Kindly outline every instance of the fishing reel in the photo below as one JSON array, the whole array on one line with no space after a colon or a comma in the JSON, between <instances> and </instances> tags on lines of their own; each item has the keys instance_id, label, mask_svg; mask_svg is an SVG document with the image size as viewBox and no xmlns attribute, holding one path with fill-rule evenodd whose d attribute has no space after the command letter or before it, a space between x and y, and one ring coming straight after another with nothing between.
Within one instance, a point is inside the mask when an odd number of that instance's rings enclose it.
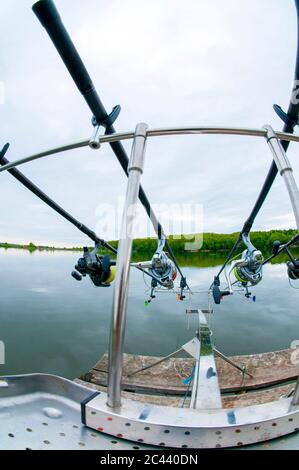
<instances>
[{"instance_id":1,"label":"fishing reel","mask_svg":"<svg viewBox=\"0 0 299 470\"><path fill-rule=\"evenodd\" d=\"M83 247L83 257L80 257L75 267L76 270L71 273L73 278L81 282L83 276L84 277L88 275L93 283L97 287L109 287L113 281L115 277L115 266L116 262L111 260L109 255L102 256L98 254L99 249L99 245L96 245L93 251L89 251L87 247Z\"/></svg>"},{"instance_id":2,"label":"fishing reel","mask_svg":"<svg viewBox=\"0 0 299 470\"><path fill-rule=\"evenodd\" d=\"M257 250L250 241L249 234L243 234L242 237L247 249L243 251L241 259L233 262L231 270L233 270L235 277L243 286L254 286L258 284L262 279L263 275L263 266L264 258L260 250Z\"/></svg>"},{"instance_id":3,"label":"fishing reel","mask_svg":"<svg viewBox=\"0 0 299 470\"><path fill-rule=\"evenodd\" d=\"M149 269L149 271L159 283L161 285L171 290L174 286L174 281L177 275L176 267L175 267L174 263L170 260L165 252L163 252L160 254L155 253L152 259L151 266Z\"/></svg>"},{"instance_id":4,"label":"fishing reel","mask_svg":"<svg viewBox=\"0 0 299 470\"><path fill-rule=\"evenodd\" d=\"M273 256L276 256L284 250L287 254L290 260L286 263L287 267L287 273L290 280L299 280L299 258L295 259L292 255L288 247L290 243L285 245L282 245L280 241L274 241L273 244L272 252Z\"/></svg>"},{"instance_id":5,"label":"fishing reel","mask_svg":"<svg viewBox=\"0 0 299 470\"><path fill-rule=\"evenodd\" d=\"M255 286L263 279L263 268L264 258L260 250L257 250L250 241L249 234L242 234L243 241L247 248L242 253L241 259L233 261L228 269L226 269L225 274L229 289L229 294L233 295L233 284L231 278L232 273L233 273L237 283L242 284L240 285L246 289L245 296L247 298L251 298L255 301L257 297L252 296L248 289L250 287Z\"/></svg>"},{"instance_id":6,"label":"fishing reel","mask_svg":"<svg viewBox=\"0 0 299 470\"><path fill-rule=\"evenodd\" d=\"M166 253L163 251L165 244L165 238L158 239L158 248L153 256L148 270L149 272L157 282L164 287L171 289L174 287L174 281L177 275L177 271L175 265L172 260L170 260ZM156 286L153 286L154 282L152 282L152 288Z\"/></svg>"},{"instance_id":7,"label":"fishing reel","mask_svg":"<svg viewBox=\"0 0 299 470\"><path fill-rule=\"evenodd\" d=\"M258 250L251 252L249 250L245 250L242 255L242 259L235 263L234 269L233 271L236 278L243 286L249 284L253 286L257 285L262 279L262 264L264 260L262 253Z\"/></svg>"},{"instance_id":8,"label":"fishing reel","mask_svg":"<svg viewBox=\"0 0 299 470\"><path fill-rule=\"evenodd\" d=\"M158 238L158 246L151 260L143 262L136 263L132 263L131 265L146 270L152 279L151 284L150 298L144 302L147 306L155 297L155 291L158 286L169 289L169 290L174 288L174 281L177 275L177 271L176 267L174 263L168 256L164 249L166 241L165 237ZM187 286L185 278L182 278L181 283L181 297L182 301L185 298L183 294L183 289Z\"/></svg>"}]
</instances>

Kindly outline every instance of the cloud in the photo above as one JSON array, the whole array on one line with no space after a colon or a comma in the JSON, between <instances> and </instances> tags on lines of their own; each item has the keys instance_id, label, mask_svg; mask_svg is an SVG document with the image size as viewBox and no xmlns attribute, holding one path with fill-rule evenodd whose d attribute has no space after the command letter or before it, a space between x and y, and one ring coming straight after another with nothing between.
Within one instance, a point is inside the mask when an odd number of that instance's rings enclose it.
<instances>
[{"instance_id":1,"label":"cloud","mask_svg":"<svg viewBox=\"0 0 299 470\"><path fill-rule=\"evenodd\" d=\"M282 126L272 109L273 102L277 102L286 108L289 98L294 69L296 45L296 25L293 2L273 0L242 0L187 1L103 0L55 0L67 28L72 36L108 111L116 104L122 104L122 111L116 126L118 130L133 129L138 121L146 121L151 127L199 125L218 125L260 127L267 122L280 130ZM31 0L12 0L2 5L1 24L2 40L0 81L5 89L5 101L0 106L1 142L11 141L11 149L7 155L10 160L70 141L89 137L92 133L91 114L68 74L49 38L31 11ZM152 139L148 145L143 183L150 199L157 204L193 203L204 205L204 230L223 232L237 231L250 213L271 162L271 154L262 140L233 137L186 136ZM97 151L82 149L28 164L21 170L80 220L94 229L97 223L96 209L101 202L115 204L125 194L126 178L108 145ZM86 243L86 238L49 209L41 210L35 198L8 174L1 174L0 197L6 202L1 208L1 224L0 239L43 240L72 245ZM283 183L278 181L257 220L255 229L293 226L292 217L283 218L291 209ZM294 144L289 149L296 176L299 171L295 148ZM130 153L130 144L124 145Z\"/></svg>"}]
</instances>

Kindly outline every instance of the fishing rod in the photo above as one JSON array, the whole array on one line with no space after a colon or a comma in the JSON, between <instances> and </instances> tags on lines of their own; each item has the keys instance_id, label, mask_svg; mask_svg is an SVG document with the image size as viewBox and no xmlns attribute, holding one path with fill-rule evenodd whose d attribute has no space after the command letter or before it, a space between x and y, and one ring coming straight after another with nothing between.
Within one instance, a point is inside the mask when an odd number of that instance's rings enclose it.
<instances>
[{"instance_id":1,"label":"fishing rod","mask_svg":"<svg viewBox=\"0 0 299 470\"><path fill-rule=\"evenodd\" d=\"M92 123L95 128L95 138L100 136L99 131L101 127L105 129L105 134L111 134L115 133L115 129L113 125L119 114L121 109L119 105L113 107L111 114L108 114L99 96L84 64L69 35L62 21L56 6L52 0L39 0L34 4L32 8L39 21L46 30L77 87L84 98L92 113ZM159 238L163 235L165 236L165 245L181 277L181 284L182 288L189 287L177 261L161 225L154 213L147 197L141 185L139 192L139 198L147 213ZM120 164L128 177L128 164L129 160L122 143L118 142L110 142L111 147Z\"/></svg>"},{"instance_id":2,"label":"fishing rod","mask_svg":"<svg viewBox=\"0 0 299 470\"><path fill-rule=\"evenodd\" d=\"M227 266L235 252L236 252L244 236L248 236L256 218L268 195L278 173L277 165L273 159L271 166L256 202L251 212L227 257L224 263L218 273L215 277L210 289L215 288L215 292L217 297L217 303L220 303L218 301L220 289L220 282L219 277ZM294 128L298 125L299 117L299 101L295 96L296 92L298 95L299 73L299 0L295 0L295 3L297 15L297 47L295 71L294 84L290 101L287 113L285 113L279 105L275 104L273 107L276 113L284 123L283 132L294 134ZM287 150L291 141L283 141L282 139L281 144L286 153ZM226 293L222 293L222 295L229 295Z\"/></svg>"},{"instance_id":3,"label":"fishing rod","mask_svg":"<svg viewBox=\"0 0 299 470\"><path fill-rule=\"evenodd\" d=\"M44 202L50 207L73 225L83 233L88 236L91 240L100 245L106 248L113 253L117 255L117 250L107 242L96 235L94 231L93 231L87 227L82 223L76 219L47 195L38 187L16 168L12 168L7 170L10 174L20 182L28 189ZM0 165L3 166L9 163L5 156L5 155L9 148L8 142L3 148L0 154Z\"/></svg>"},{"instance_id":4,"label":"fishing rod","mask_svg":"<svg viewBox=\"0 0 299 470\"><path fill-rule=\"evenodd\" d=\"M79 259L76 266L76 270L80 273L72 272L72 276L77 280L81 280L83 276L89 275L93 283L98 286L105 284L105 278L107 271L107 258L98 255L98 251L102 246L114 254L117 254L117 249L103 239L99 238L93 231L70 214L46 194L20 171L14 167L6 170L29 190L61 216L90 238L95 244L95 248L93 251L89 252L86 246L84 249L83 257ZM3 166L10 163L8 159L5 156L11 144L6 143L0 153L0 165ZM134 266L139 270L153 279L155 278L151 273L139 266ZM110 260L110 266L114 266L114 262ZM93 282L95 278L97 282ZM96 278L95 275L95 269L96 271ZM87 256L87 250L89 254ZM104 279L102 276L104 273Z\"/></svg>"}]
</instances>

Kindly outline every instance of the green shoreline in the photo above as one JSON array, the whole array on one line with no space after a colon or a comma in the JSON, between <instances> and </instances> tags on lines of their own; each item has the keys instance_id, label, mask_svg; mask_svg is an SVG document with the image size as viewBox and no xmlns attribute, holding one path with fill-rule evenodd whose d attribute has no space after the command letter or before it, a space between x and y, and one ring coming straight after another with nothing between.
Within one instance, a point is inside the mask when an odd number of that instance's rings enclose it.
<instances>
[{"instance_id":1,"label":"green shoreline","mask_svg":"<svg viewBox=\"0 0 299 470\"><path fill-rule=\"evenodd\" d=\"M194 240L194 235L170 236L168 238L174 253L184 255L188 253L207 253L226 252L230 250L234 244L238 233L227 234L209 233L205 233L197 236L204 241L199 249L196 245L190 246ZM278 240L284 244L297 234L297 230L287 230L255 231L251 233L251 240L254 245L261 250L271 251L274 240ZM53 246L36 245L32 242L28 244L14 244L7 242L0 242L0 248L8 249L12 248L17 249L24 249L33 252L37 250L42 251L81 251L83 247L73 247L69 248L65 247L60 248ZM157 244L156 238L145 238L143 239L135 239L133 243L133 255L153 253L155 251ZM118 241L110 241L109 243L117 249ZM189 244L189 249L186 250L186 244ZM299 247L299 242L297 246Z\"/></svg>"},{"instance_id":2,"label":"green shoreline","mask_svg":"<svg viewBox=\"0 0 299 470\"><path fill-rule=\"evenodd\" d=\"M82 251L82 247L74 247L70 248L64 247L60 247L41 245L35 245L35 244L31 242L28 244L14 244L6 242L0 242L0 248L5 249L19 249L26 250L32 252L39 250L37 251Z\"/></svg>"}]
</instances>

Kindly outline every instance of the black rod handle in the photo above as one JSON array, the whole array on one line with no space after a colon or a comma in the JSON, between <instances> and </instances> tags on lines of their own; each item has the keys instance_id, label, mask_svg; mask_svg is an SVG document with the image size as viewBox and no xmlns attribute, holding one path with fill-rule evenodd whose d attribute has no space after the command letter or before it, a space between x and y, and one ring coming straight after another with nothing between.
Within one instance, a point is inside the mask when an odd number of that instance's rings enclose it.
<instances>
[{"instance_id":1,"label":"black rod handle","mask_svg":"<svg viewBox=\"0 0 299 470\"><path fill-rule=\"evenodd\" d=\"M96 91L92 81L71 39L62 22L56 7L52 0L40 0L33 5L32 9L41 23L45 28L58 52L72 77L77 87L84 97L97 122L101 123L107 119L108 115ZM129 159L124 148L120 142L112 142L110 145L118 159L124 171L127 173ZM142 188L140 191L140 198L142 203L145 207L149 216L151 211L149 202ZM113 125L106 127L106 133L110 134L115 132Z\"/></svg>"},{"instance_id":2,"label":"black rod handle","mask_svg":"<svg viewBox=\"0 0 299 470\"><path fill-rule=\"evenodd\" d=\"M50 207L91 239L96 243L101 243L109 249L114 253L118 251L106 242L97 237L95 233L90 229L76 219L64 209L60 206L31 181L22 173L16 168L8 169L7 171L28 189ZM0 165L3 166L9 162L5 156L6 153L9 147L9 144L6 144L0 153Z\"/></svg>"},{"instance_id":3,"label":"black rod handle","mask_svg":"<svg viewBox=\"0 0 299 470\"><path fill-rule=\"evenodd\" d=\"M41 0L33 5L32 9L43 26L46 30L74 81L79 90L84 97L95 118L99 123L103 121L107 118L107 113L96 91L93 83L82 60L71 39L61 19L57 8L52 0Z\"/></svg>"}]
</instances>

